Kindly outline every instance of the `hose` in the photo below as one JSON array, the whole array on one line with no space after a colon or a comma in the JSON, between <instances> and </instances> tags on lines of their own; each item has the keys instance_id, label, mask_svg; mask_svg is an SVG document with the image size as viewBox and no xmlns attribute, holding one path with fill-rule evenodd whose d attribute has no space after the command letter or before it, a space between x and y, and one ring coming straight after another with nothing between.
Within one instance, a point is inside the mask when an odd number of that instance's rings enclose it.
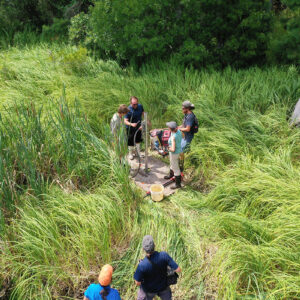
<instances>
[{"instance_id":1,"label":"hose","mask_svg":"<svg viewBox=\"0 0 300 300\"><path fill-rule=\"evenodd\" d=\"M139 151L137 151L136 140L137 135L140 129L136 130L136 131L134 135L134 138L133 138L135 150L137 159L138 159L138 167L133 174L131 172L131 178L132 178L136 177L140 170L141 164L141 159Z\"/></svg>"}]
</instances>

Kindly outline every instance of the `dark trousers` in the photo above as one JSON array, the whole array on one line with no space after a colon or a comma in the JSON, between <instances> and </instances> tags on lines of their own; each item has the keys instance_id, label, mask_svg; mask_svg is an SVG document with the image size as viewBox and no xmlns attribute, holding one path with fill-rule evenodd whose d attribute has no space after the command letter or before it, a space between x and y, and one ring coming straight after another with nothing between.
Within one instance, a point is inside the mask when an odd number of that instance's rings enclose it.
<instances>
[{"instance_id":1,"label":"dark trousers","mask_svg":"<svg viewBox=\"0 0 300 300\"><path fill-rule=\"evenodd\" d=\"M172 300L172 293L170 288L169 285L166 289L160 292L154 293L145 293L141 286L138 292L137 299L138 300L151 300L156 296L160 297L160 299L165 300Z\"/></svg>"},{"instance_id":2,"label":"dark trousers","mask_svg":"<svg viewBox=\"0 0 300 300\"><path fill-rule=\"evenodd\" d=\"M134 136L136 132L137 131L138 131L136 135L136 143L140 143L142 140L142 131L138 129L141 127L139 125L136 127L130 127L125 130L127 130L128 146L134 146Z\"/></svg>"}]
</instances>

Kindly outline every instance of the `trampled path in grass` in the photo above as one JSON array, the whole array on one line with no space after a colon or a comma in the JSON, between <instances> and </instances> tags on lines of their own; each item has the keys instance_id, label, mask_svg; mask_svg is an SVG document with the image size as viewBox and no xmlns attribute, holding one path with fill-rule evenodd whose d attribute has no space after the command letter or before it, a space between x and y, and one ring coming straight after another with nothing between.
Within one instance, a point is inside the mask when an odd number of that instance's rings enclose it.
<instances>
[{"instance_id":1,"label":"trampled path in grass","mask_svg":"<svg viewBox=\"0 0 300 300\"><path fill-rule=\"evenodd\" d=\"M116 62L94 61L83 49L66 46L41 45L26 49L13 48L0 52L0 89L1 111L0 150L1 207L3 213L1 217L0 294L13 299L77 299L82 297L82 291L95 279L102 264L110 262L115 266L114 285L121 291L122 299L133 299L136 291L132 278L138 260L142 257L141 240L144 234L153 234L159 250L167 250L184 270L174 294L176 299L299 299L300 241L300 167L300 132L288 126L287 116L300 95L299 71L293 66L261 69L212 71L208 70L196 71L166 63L145 66L138 72L131 68L121 69ZM191 179L190 185L165 201L157 203L144 199L128 178L128 170L121 165L108 140L108 121L120 103L127 103L130 95L137 95L152 118L153 127L158 127L170 120L181 121L180 103L184 99L190 99L196 106L195 112L200 122L200 129L193 142L191 152L186 159L186 167Z\"/></svg>"}]
</instances>

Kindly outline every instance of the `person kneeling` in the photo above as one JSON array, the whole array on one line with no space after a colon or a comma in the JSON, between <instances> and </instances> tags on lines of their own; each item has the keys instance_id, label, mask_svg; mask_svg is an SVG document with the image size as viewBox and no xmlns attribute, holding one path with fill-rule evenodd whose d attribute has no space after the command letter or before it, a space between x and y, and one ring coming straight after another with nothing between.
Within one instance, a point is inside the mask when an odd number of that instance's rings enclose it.
<instances>
[{"instance_id":1,"label":"person kneeling","mask_svg":"<svg viewBox=\"0 0 300 300\"><path fill-rule=\"evenodd\" d=\"M171 131L171 135L168 142L169 143L169 147L170 169L170 173L169 175L164 177L166 179L171 179L175 174L175 186L170 187L173 189L181 188L181 175L179 163L181 150L182 134L180 130L179 130L176 122L172 121L171 122L167 122L166 125L169 129Z\"/></svg>"}]
</instances>

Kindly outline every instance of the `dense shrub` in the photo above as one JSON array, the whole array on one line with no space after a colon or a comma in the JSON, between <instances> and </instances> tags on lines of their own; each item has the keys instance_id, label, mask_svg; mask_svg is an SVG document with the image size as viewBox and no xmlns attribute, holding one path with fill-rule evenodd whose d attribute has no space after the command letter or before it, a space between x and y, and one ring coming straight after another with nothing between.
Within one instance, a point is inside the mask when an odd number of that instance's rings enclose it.
<instances>
[{"instance_id":1,"label":"dense shrub","mask_svg":"<svg viewBox=\"0 0 300 300\"><path fill-rule=\"evenodd\" d=\"M197 63L202 60L211 64L225 66L225 65L238 66L246 66L264 63L265 53L267 47L267 34L270 28L270 24L271 16L264 1L235 1L229 5L227 2L214 0L207 1L202 0L200 1L187 1L182 14L182 18L184 21L184 30L183 38L188 37L194 41L201 54L194 61Z\"/></svg>"},{"instance_id":2,"label":"dense shrub","mask_svg":"<svg viewBox=\"0 0 300 300\"><path fill-rule=\"evenodd\" d=\"M300 2L293 0L285 0L286 8L277 16L275 18L273 29L273 31L270 37L270 47L268 55L269 56L269 60L273 63L285 64L290 63L300 64Z\"/></svg>"},{"instance_id":3,"label":"dense shrub","mask_svg":"<svg viewBox=\"0 0 300 300\"><path fill-rule=\"evenodd\" d=\"M16 33L29 29L36 35L42 32L42 28L46 38L50 40L57 39L57 36L63 34L65 35L67 31L67 24L70 18L82 11L87 11L88 7L93 3L89 0L71 0L73 1L63 0L52 1L48 0L41 0L37 1L33 0L24 0L20 1L16 0L0 0L0 38L2 46L9 44L14 44L14 37Z\"/></svg>"},{"instance_id":4,"label":"dense shrub","mask_svg":"<svg viewBox=\"0 0 300 300\"><path fill-rule=\"evenodd\" d=\"M69 20L65 19L57 19L55 18L52 25L43 25L42 30L42 36L43 40L50 41L59 41L57 40L63 41L66 37L68 33L68 30Z\"/></svg>"},{"instance_id":5,"label":"dense shrub","mask_svg":"<svg viewBox=\"0 0 300 300\"><path fill-rule=\"evenodd\" d=\"M199 67L204 65L211 64L218 66L232 65L237 66L247 66L253 64L263 63L265 58L265 52L267 48L267 34L270 29L271 15L265 1L235 1L229 5L225 1L209 0L176 1L172 0L165 1L131 0L126 2L118 0L116 1L96 1L91 16L91 25L98 38L97 45L110 57L116 58L122 61L133 62L139 64L148 59L157 58L168 58L174 54L178 61L187 64L191 64Z\"/></svg>"},{"instance_id":6,"label":"dense shrub","mask_svg":"<svg viewBox=\"0 0 300 300\"><path fill-rule=\"evenodd\" d=\"M77 48L79 49L75 49L71 52L68 52L62 51L58 54L60 62L64 67L65 72L75 72L79 74L85 71L85 66L87 62L88 58L87 53L87 49L82 47Z\"/></svg>"},{"instance_id":7,"label":"dense shrub","mask_svg":"<svg viewBox=\"0 0 300 300\"><path fill-rule=\"evenodd\" d=\"M173 62L198 68L209 66L224 68L228 65L235 67L247 67L255 65L263 65L267 62L278 64L299 64L300 42L300 5L298 0L235 0L230 2L215 0L125 0L74 0L70 1L62 0L57 1L43 0L38 1L26 0L20 2L16 0L0 0L0 47L6 47L10 45L27 45L41 41L64 41L69 33L69 42L76 45L80 45L93 50L93 54L105 59L117 60L123 64L130 64L140 66L150 60L167 60L171 58Z\"/></svg>"},{"instance_id":8,"label":"dense shrub","mask_svg":"<svg viewBox=\"0 0 300 300\"><path fill-rule=\"evenodd\" d=\"M81 13L72 18L71 20L71 24L69 28L69 41L73 44L77 44L84 43L85 40L87 35L88 26L88 22L89 18L87 14Z\"/></svg>"}]
</instances>

